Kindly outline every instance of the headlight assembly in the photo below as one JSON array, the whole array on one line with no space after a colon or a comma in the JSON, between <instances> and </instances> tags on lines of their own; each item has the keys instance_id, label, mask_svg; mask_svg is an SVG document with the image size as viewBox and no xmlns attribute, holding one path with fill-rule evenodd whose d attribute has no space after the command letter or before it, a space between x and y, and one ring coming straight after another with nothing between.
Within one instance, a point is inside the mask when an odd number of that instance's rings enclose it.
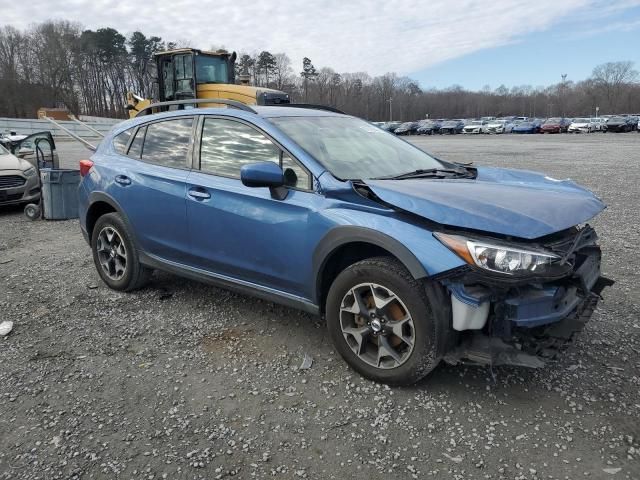
<instances>
[{"instance_id":1,"label":"headlight assembly","mask_svg":"<svg viewBox=\"0 0 640 480\"><path fill-rule=\"evenodd\" d=\"M490 271L508 275L538 274L543 275L548 273L553 264L557 263L562 257L550 252L525 249L520 247L468 238L462 236L439 233L434 233L435 237L469 264Z\"/></svg>"},{"instance_id":2,"label":"headlight assembly","mask_svg":"<svg viewBox=\"0 0 640 480\"><path fill-rule=\"evenodd\" d=\"M27 177L32 177L36 175L36 169L33 167L28 167L27 169L23 171L23 174Z\"/></svg>"}]
</instances>

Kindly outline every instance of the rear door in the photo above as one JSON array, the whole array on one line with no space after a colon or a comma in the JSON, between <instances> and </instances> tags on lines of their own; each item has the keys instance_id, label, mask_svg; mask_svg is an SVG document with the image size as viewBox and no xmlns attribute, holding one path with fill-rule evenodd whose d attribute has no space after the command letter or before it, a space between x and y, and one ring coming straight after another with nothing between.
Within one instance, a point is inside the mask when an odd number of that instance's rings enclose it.
<instances>
[{"instance_id":1,"label":"rear door","mask_svg":"<svg viewBox=\"0 0 640 480\"><path fill-rule=\"evenodd\" d=\"M308 295L304 287L310 275L311 263L309 240L309 215L319 204L321 197L312 191L312 174L254 126L235 120L207 116L203 118L199 150L200 170L196 165L189 178L187 189L187 209L192 256L199 266L215 273L304 297ZM240 169L244 164L272 161L282 166L290 186L286 198L280 200L272 198L269 188L253 188L244 186L240 179Z\"/></svg>"},{"instance_id":2,"label":"rear door","mask_svg":"<svg viewBox=\"0 0 640 480\"><path fill-rule=\"evenodd\" d=\"M181 117L144 124L130 134L132 138L126 141L119 162L109 162L110 192L124 210L135 232L137 240L142 248L147 253L166 260L184 262L188 255L189 244L188 240L185 204L186 181L190 169L194 127L196 123L194 117ZM116 137L113 141L117 151L120 138Z\"/></svg>"}]
</instances>

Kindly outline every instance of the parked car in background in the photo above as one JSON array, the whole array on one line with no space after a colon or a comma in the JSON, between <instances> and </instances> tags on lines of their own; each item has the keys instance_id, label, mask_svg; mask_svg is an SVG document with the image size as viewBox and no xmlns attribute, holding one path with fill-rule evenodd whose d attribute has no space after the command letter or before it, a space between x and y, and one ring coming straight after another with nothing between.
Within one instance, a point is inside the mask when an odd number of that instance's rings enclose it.
<instances>
[{"instance_id":1,"label":"parked car in background","mask_svg":"<svg viewBox=\"0 0 640 480\"><path fill-rule=\"evenodd\" d=\"M568 133L592 133L595 129L595 125L593 121L589 118L574 118L568 129Z\"/></svg>"},{"instance_id":2,"label":"parked car in background","mask_svg":"<svg viewBox=\"0 0 640 480\"><path fill-rule=\"evenodd\" d=\"M637 122L633 121L632 117L614 116L608 119L606 124L607 126L607 132L629 132L635 129Z\"/></svg>"},{"instance_id":3,"label":"parked car in background","mask_svg":"<svg viewBox=\"0 0 640 480\"><path fill-rule=\"evenodd\" d=\"M394 130L395 135L411 135L415 134L418 127L418 122L403 122L399 127Z\"/></svg>"},{"instance_id":4,"label":"parked car in background","mask_svg":"<svg viewBox=\"0 0 640 480\"><path fill-rule=\"evenodd\" d=\"M640 117L638 117L638 121L636 125L636 128L639 133L640 133Z\"/></svg>"},{"instance_id":5,"label":"parked car in background","mask_svg":"<svg viewBox=\"0 0 640 480\"><path fill-rule=\"evenodd\" d=\"M463 128L462 133L467 134L478 134L485 133L486 127L489 121L483 120L474 120L466 124Z\"/></svg>"},{"instance_id":6,"label":"parked car in background","mask_svg":"<svg viewBox=\"0 0 640 480\"><path fill-rule=\"evenodd\" d=\"M529 121L524 121L515 125L512 130L512 133L523 134L532 134L539 133L541 126L542 122L536 119Z\"/></svg>"},{"instance_id":7,"label":"parked car in background","mask_svg":"<svg viewBox=\"0 0 640 480\"><path fill-rule=\"evenodd\" d=\"M566 133L571 123L570 119L558 117L554 117L546 120L542 125L540 129L540 133Z\"/></svg>"},{"instance_id":8,"label":"parked car in background","mask_svg":"<svg viewBox=\"0 0 640 480\"><path fill-rule=\"evenodd\" d=\"M443 122L440 127L439 134L457 134L461 133L465 125L463 121L459 119L449 120Z\"/></svg>"},{"instance_id":9,"label":"parked car in background","mask_svg":"<svg viewBox=\"0 0 640 480\"><path fill-rule=\"evenodd\" d=\"M588 190L569 180L556 180L541 173L464 165L438 159L360 119L328 111L275 106L250 107L238 103L235 108L186 109L135 118L119 124L103 139L91 159L81 161L82 180L78 190L80 228L89 245L97 273L109 288L123 292L139 289L149 281L154 269L232 289L324 317L328 334L338 352L353 369L371 380L396 385L411 384L428 375L443 359L449 363L504 364L538 367L589 321L604 288L612 282L601 276L601 253L595 230L585 223L605 209L604 203Z\"/></svg>"},{"instance_id":10,"label":"parked car in background","mask_svg":"<svg viewBox=\"0 0 640 480\"><path fill-rule=\"evenodd\" d=\"M17 157L0 144L0 205L17 204L24 204L31 203L39 199L40 195L40 187L36 168L28 161Z\"/></svg>"},{"instance_id":11,"label":"parked car in background","mask_svg":"<svg viewBox=\"0 0 640 480\"><path fill-rule=\"evenodd\" d=\"M607 128L606 119L601 117L597 117L591 119L593 123L595 131L604 132L606 132Z\"/></svg>"},{"instance_id":12,"label":"parked car in background","mask_svg":"<svg viewBox=\"0 0 640 480\"><path fill-rule=\"evenodd\" d=\"M380 127L381 129L392 133L393 132L403 123L399 121L389 121L391 122L386 122Z\"/></svg>"},{"instance_id":13,"label":"parked car in background","mask_svg":"<svg viewBox=\"0 0 640 480\"><path fill-rule=\"evenodd\" d=\"M419 122L419 125L416 131L418 135L419 134L424 135L424 134L429 135L435 134L439 132L440 128L442 122L435 120L423 120Z\"/></svg>"},{"instance_id":14,"label":"parked car in background","mask_svg":"<svg viewBox=\"0 0 640 480\"><path fill-rule=\"evenodd\" d=\"M504 119L494 120L489 122L486 126L485 133L494 134L511 133L514 127L514 125L511 121Z\"/></svg>"}]
</instances>

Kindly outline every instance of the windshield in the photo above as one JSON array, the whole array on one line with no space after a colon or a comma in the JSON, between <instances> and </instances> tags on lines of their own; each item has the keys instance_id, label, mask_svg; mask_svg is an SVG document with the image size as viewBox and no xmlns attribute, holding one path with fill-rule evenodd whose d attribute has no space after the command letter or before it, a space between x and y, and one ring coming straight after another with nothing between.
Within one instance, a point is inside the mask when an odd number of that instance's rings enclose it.
<instances>
[{"instance_id":1,"label":"windshield","mask_svg":"<svg viewBox=\"0 0 640 480\"><path fill-rule=\"evenodd\" d=\"M608 122L623 122L626 120L622 117L613 117L609 118Z\"/></svg>"},{"instance_id":2,"label":"windshield","mask_svg":"<svg viewBox=\"0 0 640 480\"><path fill-rule=\"evenodd\" d=\"M1 145L0 146L0 155L5 155L10 153Z\"/></svg>"},{"instance_id":3,"label":"windshield","mask_svg":"<svg viewBox=\"0 0 640 480\"><path fill-rule=\"evenodd\" d=\"M336 177L340 179L363 179L397 175L408 171L424 169L442 168L442 164L418 148L359 119L348 117L339 117L281 117L268 119L290 137Z\"/></svg>"},{"instance_id":4,"label":"windshield","mask_svg":"<svg viewBox=\"0 0 640 480\"><path fill-rule=\"evenodd\" d=\"M219 57L214 57L202 55L198 55L195 60L196 68L196 78L198 84L211 83L229 83L228 72L228 66L225 58Z\"/></svg>"},{"instance_id":5,"label":"windshield","mask_svg":"<svg viewBox=\"0 0 640 480\"><path fill-rule=\"evenodd\" d=\"M548 124L557 124L561 122L561 119L559 118L548 118L545 123Z\"/></svg>"},{"instance_id":6,"label":"windshield","mask_svg":"<svg viewBox=\"0 0 640 480\"><path fill-rule=\"evenodd\" d=\"M484 123L484 121L473 121L472 120L471 125L483 125Z\"/></svg>"},{"instance_id":7,"label":"windshield","mask_svg":"<svg viewBox=\"0 0 640 480\"><path fill-rule=\"evenodd\" d=\"M583 118L578 118L574 119L573 123L589 123L589 119Z\"/></svg>"}]
</instances>

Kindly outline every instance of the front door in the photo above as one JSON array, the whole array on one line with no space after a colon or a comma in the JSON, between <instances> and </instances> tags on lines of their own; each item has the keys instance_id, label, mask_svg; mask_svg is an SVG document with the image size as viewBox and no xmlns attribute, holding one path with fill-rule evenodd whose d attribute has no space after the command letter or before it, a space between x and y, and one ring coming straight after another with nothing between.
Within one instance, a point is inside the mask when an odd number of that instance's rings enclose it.
<instances>
[{"instance_id":1,"label":"front door","mask_svg":"<svg viewBox=\"0 0 640 480\"><path fill-rule=\"evenodd\" d=\"M18 143L14 148L15 155L28 161L38 168L59 168L59 163L54 141L50 132L46 131L29 135Z\"/></svg>"},{"instance_id":2,"label":"front door","mask_svg":"<svg viewBox=\"0 0 640 480\"><path fill-rule=\"evenodd\" d=\"M311 191L311 176L306 170L263 134L252 126L238 121L212 117L204 117L200 154L200 170L194 168L187 181L187 212L192 254L196 263L211 272L308 298L305 286L311 273L311 264L308 228L310 214L321 198ZM242 165L265 161L280 163L290 184L287 196L282 201L272 197L268 188L252 188L244 186L239 178Z\"/></svg>"}]
</instances>

